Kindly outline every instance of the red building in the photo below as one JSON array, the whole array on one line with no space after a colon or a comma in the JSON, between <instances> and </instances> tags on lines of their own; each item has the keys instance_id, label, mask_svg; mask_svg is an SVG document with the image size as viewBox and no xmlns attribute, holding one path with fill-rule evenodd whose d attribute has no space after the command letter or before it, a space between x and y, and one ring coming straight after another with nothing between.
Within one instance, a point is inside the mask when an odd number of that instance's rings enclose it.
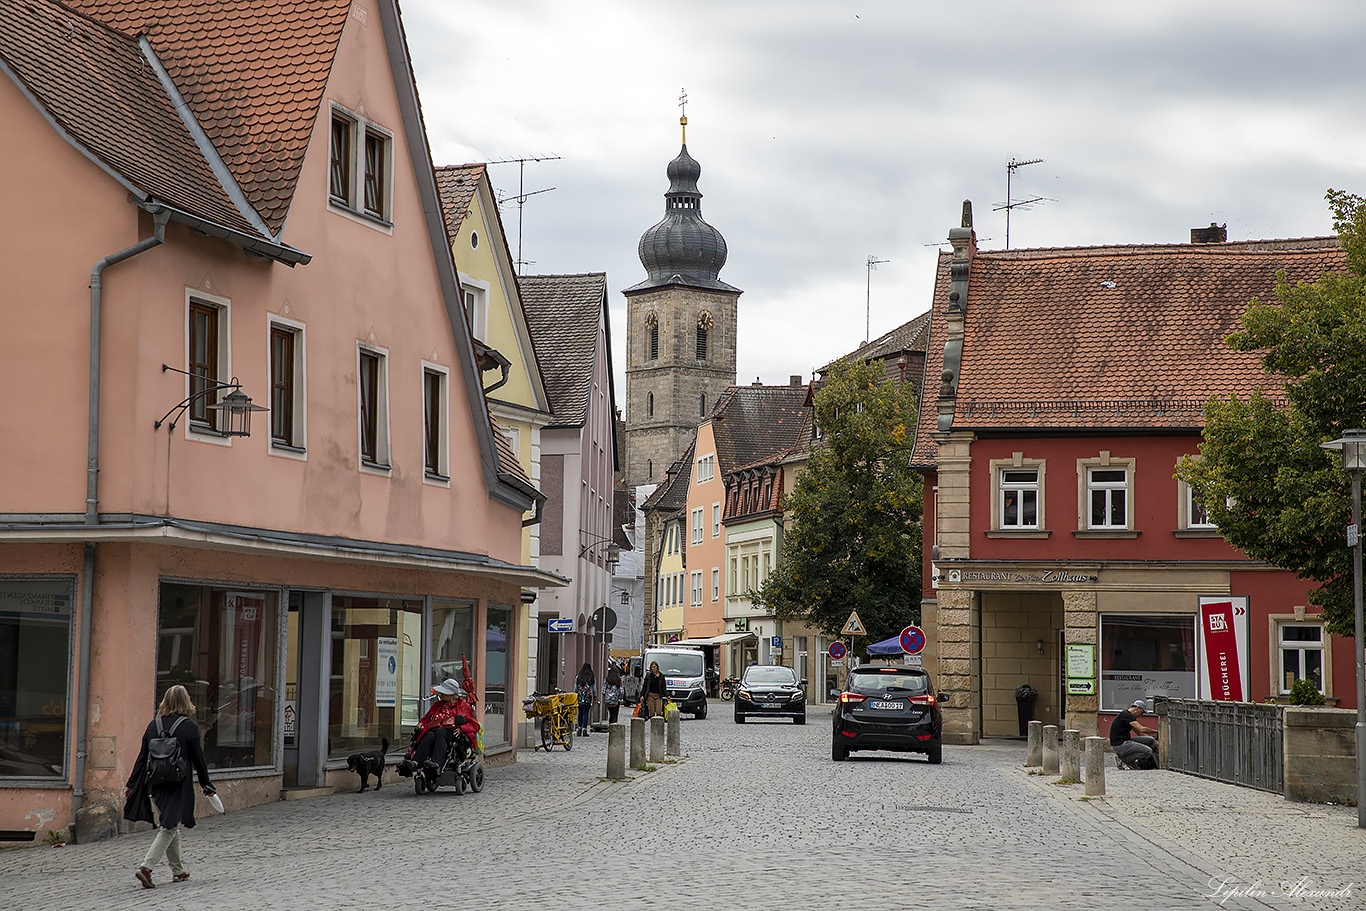
<instances>
[{"instance_id":1,"label":"red building","mask_svg":"<svg viewBox=\"0 0 1366 911\"><path fill-rule=\"evenodd\" d=\"M1192 244L978 251L967 205L962 226L950 232L952 252L941 254L934 295L925 388L914 458L926 476L923 623L928 637L925 660L945 697L945 740L960 743L1019 732L1018 686L1037 689L1033 717L1093 734L1137 698L1206 696L1209 665L1202 643L1237 639L1237 658L1222 665L1233 695L1252 701L1282 697L1295 679L1313 679L1333 704L1354 706L1352 642L1328 636L1316 611L1306 608L1306 586L1289 573L1248 558L1224 541L1195 494L1173 476L1180 456L1198 451L1208 397L1280 388L1254 355L1230 350L1223 342L1253 297L1271 298L1278 269L1294 281L1311 281L1345 261L1336 237L1229 243L1218 226L1192 231Z\"/></svg>"}]
</instances>

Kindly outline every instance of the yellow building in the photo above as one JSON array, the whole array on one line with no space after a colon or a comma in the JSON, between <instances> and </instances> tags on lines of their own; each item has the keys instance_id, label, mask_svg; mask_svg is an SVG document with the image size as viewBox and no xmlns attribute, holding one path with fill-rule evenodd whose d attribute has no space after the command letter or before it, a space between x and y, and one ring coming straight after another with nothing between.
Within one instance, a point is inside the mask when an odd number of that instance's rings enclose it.
<instances>
[{"instance_id":1,"label":"yellow building","mask_svg":"<svg viewBox=\"0 0 1366 911\"><path fill-rule=\"evenodd\" d=\"M553 416L518 288L517 275L484 163L435 168L441 205L460 282L462 299L476 354L484 371L484 391L496 426L535 486L541 489L540 434ZM517 636L525 644L517 670L513 705L535 688L539 617L537 606L532 601ZM522 563L540 566L539 523L523 526ZM530 745L528 727L523 721L520 743ZM524 602L534 597L534 592L523 590Z\"/></svg>"}]
</instances>

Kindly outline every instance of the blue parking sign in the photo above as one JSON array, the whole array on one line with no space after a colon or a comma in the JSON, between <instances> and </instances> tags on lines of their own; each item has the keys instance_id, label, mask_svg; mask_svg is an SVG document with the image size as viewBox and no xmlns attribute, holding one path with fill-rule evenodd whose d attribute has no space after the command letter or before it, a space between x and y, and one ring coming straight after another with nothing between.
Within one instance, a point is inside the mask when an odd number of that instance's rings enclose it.
<instances>
[{"instance_id":1,"label":"blue parking sign","mask_svg":"<svg viewBox=\"0 0 1366 911\"><path fill-rule=\"evenodd\" d=\"M771 646L776 649L782 649L782 640L781 636L773 636L771 640Z\"/></svg>"}]
</instances>

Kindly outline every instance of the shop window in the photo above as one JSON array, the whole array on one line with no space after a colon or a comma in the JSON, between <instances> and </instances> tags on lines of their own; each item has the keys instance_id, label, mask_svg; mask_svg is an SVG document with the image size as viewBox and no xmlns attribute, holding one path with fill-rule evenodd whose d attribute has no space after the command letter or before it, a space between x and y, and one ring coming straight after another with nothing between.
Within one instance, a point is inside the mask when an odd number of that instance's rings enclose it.
<instances>
[{"instance_id":1,"label":"shop window","mask_svg":"<svg viewBox=\"0 0 1366 911\"><path fill-rule=\"evenodd\" d=\"M420 689L420 658L422 610L421 601L362 597L333 597L331 635L332 647L328 715L328 758L336 759L358 751L377 749L382 737L401 748L423 712Z\"/></svg>"},{"instance_id":2,"label":"shop window","mask_svg":"<svg viewBox=\"0 0 1366 911\"><path fill-rule=\"evenodd\" d=\"M509 701L509 666L510 652L508 644L513 632L511 610L490 605L487 610L487 619L485 633L485 670L482 723L485 747L509 744L511 736Z\"/></svg>"},{"instance_id":3,"label":"shop window","mask_svg":"<svg viewBox=\"0 0 1366 911\"><path fill-rule=\"evenodd\" d=\"M1325 668L1324 633L1322 625L1314 623L1283 623L1278 625L1278 648L1280 656L1279 693L1288 694L1296 680L1310 680L1320 692L1324 692Z\"/></svg>"},{"instance_id":4,"label":"shop window","mask_svg":"<svg viewBox=\"0 0 1366 911\"><path fill-rule=\"evenodd\" d=\"M45 580L0 579L0 778L64 778L67 753L68 681L70 677L71 631L74 597L74 580L66 578Z\"/></svg>"},{"instance_id":5,"label":"shop window","mask_svg":"<svg viewBox=\"0 0 1366 911\"><path fill-rule=\"evenodd\" d=\"M210 769L270 767L275 763L274 717L279 695L276 674L279 634L276 592L162 582L159 593L156 697L153 709L172 685L184 685L196 707L195 720L200 728L205 756Z\"/></svg>"},{"instance_id":6,"label":"shop window","mask_svg":"<svg viewBox=\"0 0 1366 911\"><path fill-rule=\"evenodd\" d=\"M1159 695L1174 698L1196 698L1196 686L1194 637L1195 633L1194 614L1107 614L1101 616L1101 678L1100 711L1117 713L1137 700Z\"/></svg>"}]
</instances>

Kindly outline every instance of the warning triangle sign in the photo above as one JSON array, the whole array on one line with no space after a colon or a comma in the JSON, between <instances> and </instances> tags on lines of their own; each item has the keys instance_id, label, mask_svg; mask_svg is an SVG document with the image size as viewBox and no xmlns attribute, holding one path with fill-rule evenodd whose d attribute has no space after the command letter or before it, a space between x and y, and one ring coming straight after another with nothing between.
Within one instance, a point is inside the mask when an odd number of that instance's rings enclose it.
<instances>
[{"instance_id":1,"label":"warning triangle sign","mask_svg":"<svg viewBox=\"0 0 1366 911\"><path fill-rule=\"evenodd\" d=\"M843 627L840 631L842 635L867 635L866 631L856 611L852 611L848 619Z\"/></svg>"}]
</instances>

